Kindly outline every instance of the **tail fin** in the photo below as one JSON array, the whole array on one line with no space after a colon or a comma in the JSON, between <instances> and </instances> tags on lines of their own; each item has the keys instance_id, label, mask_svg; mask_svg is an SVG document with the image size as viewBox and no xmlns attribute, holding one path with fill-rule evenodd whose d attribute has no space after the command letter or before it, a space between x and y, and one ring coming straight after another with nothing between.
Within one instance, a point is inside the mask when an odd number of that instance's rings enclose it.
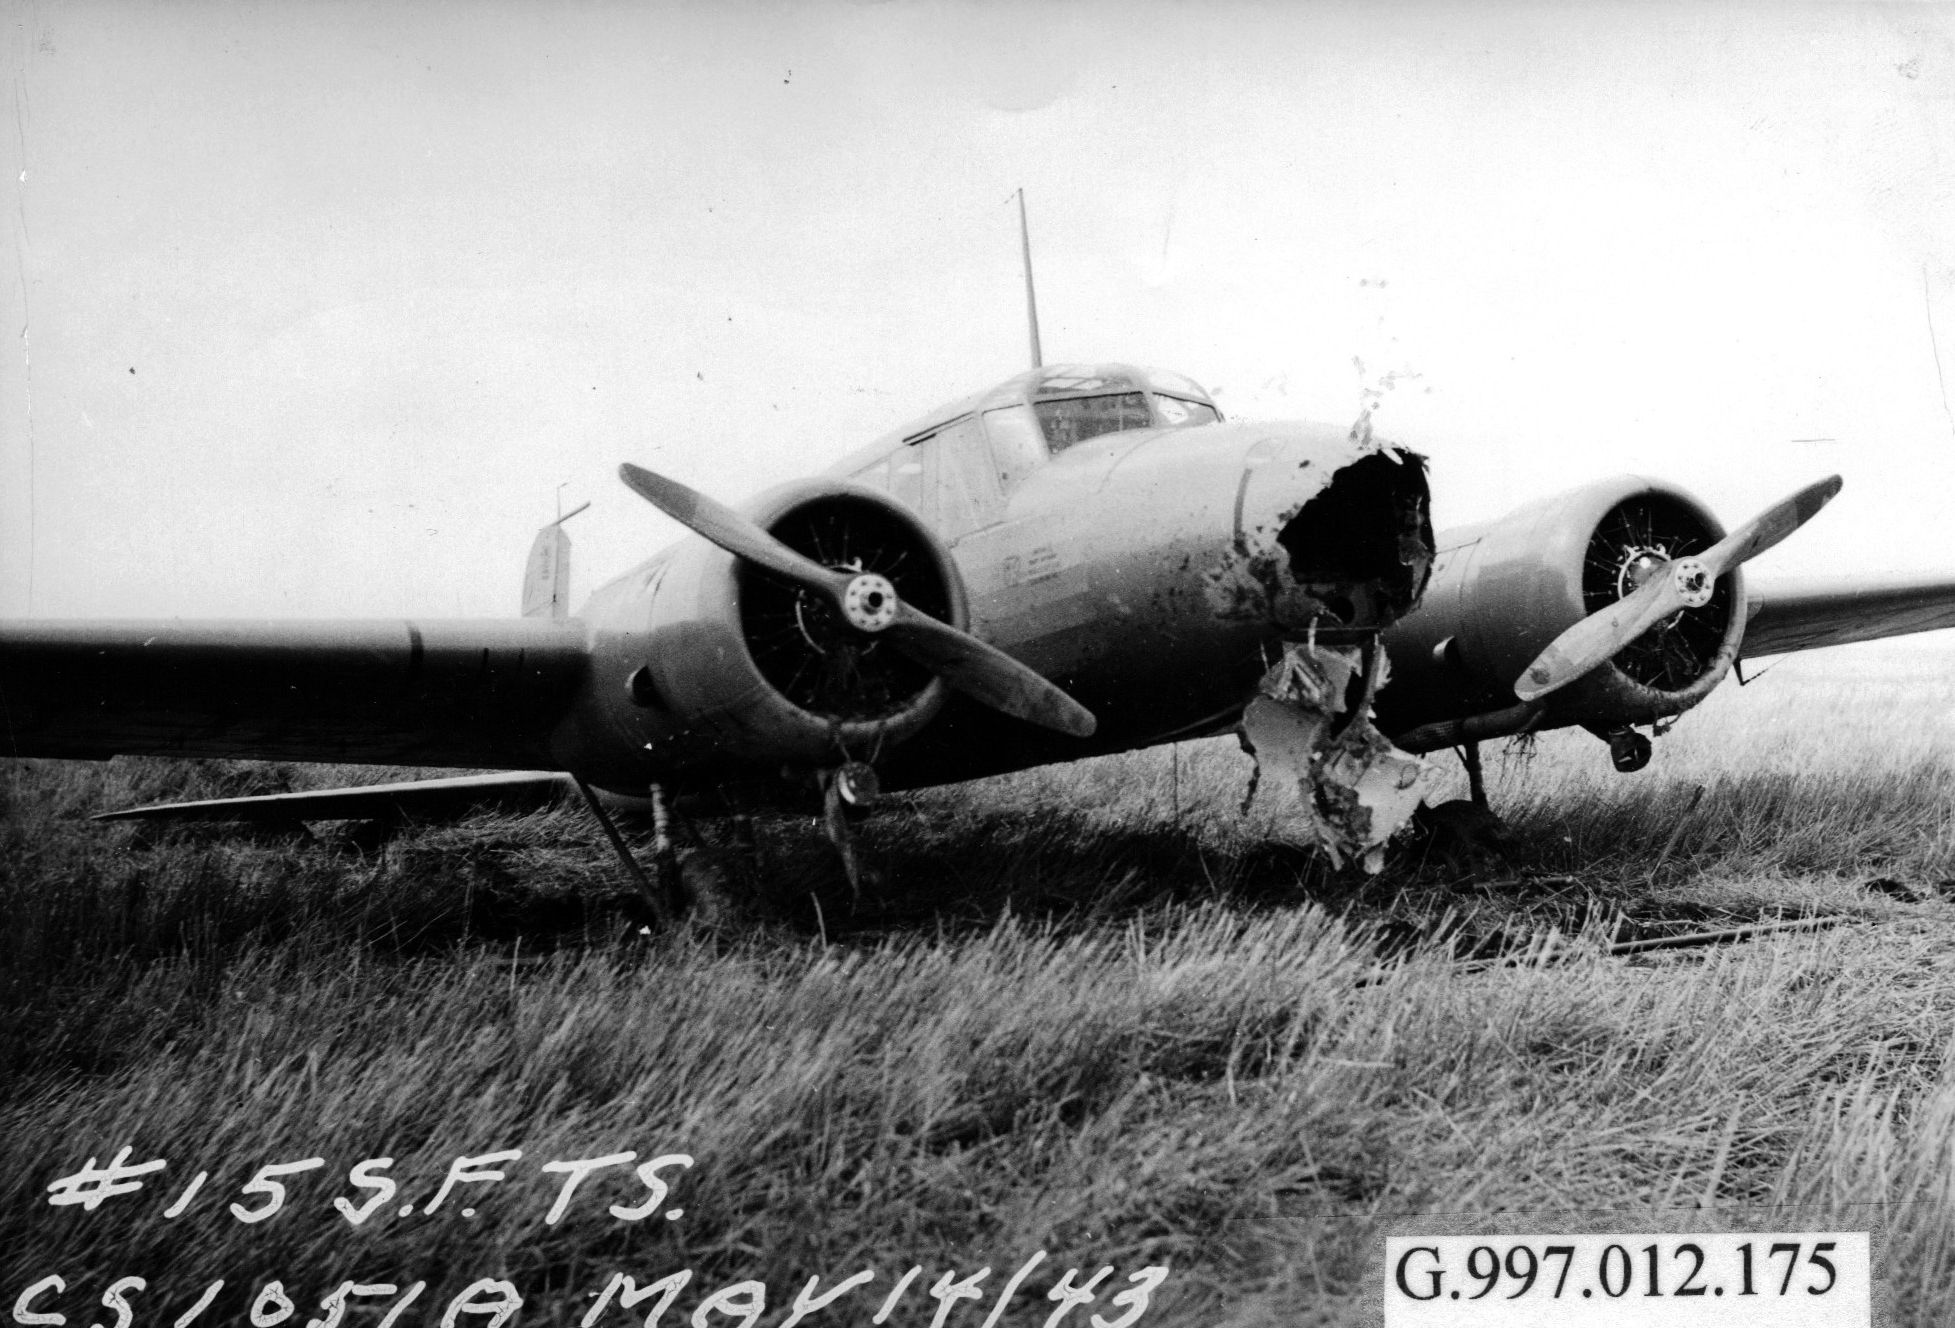
<instances>
[{"instance_id":1,"label":"tail fin","mask_svg":"<svg viewBox=\"0 0 1955 1328\"><path fill-rule=\"evenodd\" d=\"M561 619L569 616L570 542L562 527L564 523L591 505L587 502L538 530L529 555L522 585L521 617Z\"/></svg>"}]
</instances>

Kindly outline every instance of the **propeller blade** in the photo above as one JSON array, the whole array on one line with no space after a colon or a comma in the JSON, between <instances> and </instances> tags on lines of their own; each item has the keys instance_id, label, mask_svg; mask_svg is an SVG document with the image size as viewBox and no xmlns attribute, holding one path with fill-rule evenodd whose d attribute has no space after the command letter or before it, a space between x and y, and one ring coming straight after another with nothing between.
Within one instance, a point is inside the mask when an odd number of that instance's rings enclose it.
<instances>
[{"instance_id":1,"label":"propeller blade","mask_svg":"<svg viewBox=\"0 0 1955 1328\"><path fill-rule=\"evenodd\" d=\"M796 552L740 513L685 485L627 462L618 471L627 486L678 522L720 548L809 589L828 595L848 620L862 630L883 632L897 649L976 700L1007 714L1078 737L1089 737L1097 727L1096 717L1040 674L975 637L902 603L883 577L833 571ZM871 600L864 604L852 603L849 591L859 583Z\"/></svg>"},{"instance_id":2,"label":"propeller blade","mask_svg":"<svg viewBox=\"0 0 1955 1328\"><path fill-rule=\"evenodd\" d=\"M1522 701L1534 701L1579 679L1621 651L1657 623L1679 611L1708 602L1716 579L1785 539L1825 506L1842 489L1842 478L1836 474L1803 489L1771 507L1697 557L1674 558L1633 593L1579 621L1555 639L1526 669L1513 690Z\"/></svg>"},{"instance_id":3,"label":"propeller blade","mask_svg":"<svg viewBox=\"0 0 1955 1328\"><path fill-rule=\"evenodd\" d=\"M685 485L626 462L619 469L620 477L628 487L673 519L724 550L839 602L851 579L848 574L830 570L799 553L738 512Z\"/></svg>"},{"instance_id":4,"label":"propeller blade","mask_svg":"<svg viewBox=\"0 0 1955 1328\"><path fill-rule=\"evenodd\" d=\"M1079 738L1090 737L1098 723L1093 714L1040 674L987 643L904 603L899 606L895 622L884 633L898 650L946 680L949 684L993 709Z\"/></svg>"},{"instance_id":5,"label":"propeller blade","mask_svg":"<svg viewBox=\"0 0 1955 1328\"><path fill-rule=\"evenodd\" d=\"M1542 651L1514 685L1515 695L1529 702L1574 682L1611 658L1656 623L1687 605L1677 592L1671 563L1636 591L1572 625Z\"/></svg>"},{"instance_id":6,"label":"propeller blade","mask_svg":"<svg viewBox=\"0 0 1955 1328\"><path fill-rule=\"evenodd\" d=\"M1715 545L1700 557L1714 576L1719 576L1779 543L1821 510L1843 487L1841 476L1834 475L1813 484L1775 505Z\"/></svg>"}]
</instances>

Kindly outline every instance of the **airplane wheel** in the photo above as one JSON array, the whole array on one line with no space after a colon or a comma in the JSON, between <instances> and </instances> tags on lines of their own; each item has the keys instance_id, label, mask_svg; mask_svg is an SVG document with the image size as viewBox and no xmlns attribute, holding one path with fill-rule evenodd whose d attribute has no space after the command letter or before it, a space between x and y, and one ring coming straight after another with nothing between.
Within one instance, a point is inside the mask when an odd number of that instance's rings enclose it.
<instances>
[{"instance_id":1,"label":"airplane wheel","mask_svg":"<svg viewBox=\"0 0 1955 1328\"><path fill-rule=\"evenodd\" d=\"M1652 744L1650 738L1631 728L1623 728L1610 733L1608 739L1613 767L1619 772L1630 773L1643 769L1651 760Z\"/></svg>"}]
</instances>

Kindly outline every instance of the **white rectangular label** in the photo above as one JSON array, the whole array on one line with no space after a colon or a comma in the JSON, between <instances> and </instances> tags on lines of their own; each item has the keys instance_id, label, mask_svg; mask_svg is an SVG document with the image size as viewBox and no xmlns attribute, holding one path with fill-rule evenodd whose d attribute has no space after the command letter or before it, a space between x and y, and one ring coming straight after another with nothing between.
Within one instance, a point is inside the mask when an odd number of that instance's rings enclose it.
<instances>
[{"instance_id":1,"label":"white rectangular label","mask_svg":"<svg viewBox=\"0 0 1955 1328\"><path fill-rule=\"evenodd\" d=\"M1388 1237L1383 1274L1384 1328L1532 1328L1624 1328L1663 1324L1667 1328L1871 1328L1870 1236L1865 1232L1702 1233Z\"/></svg>"}]
</instances>

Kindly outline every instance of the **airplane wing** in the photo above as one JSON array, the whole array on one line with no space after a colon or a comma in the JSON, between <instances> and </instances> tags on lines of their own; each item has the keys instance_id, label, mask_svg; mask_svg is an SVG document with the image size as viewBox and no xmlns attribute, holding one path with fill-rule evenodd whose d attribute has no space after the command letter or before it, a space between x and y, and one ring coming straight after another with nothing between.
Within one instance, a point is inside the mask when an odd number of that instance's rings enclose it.
<instances>
[{"instance_id":1,"label":"airplane wing","mask_svg":"<svg viewBox=\"0 0 1955 1328\"><path fill-rule=\"evenodd\" d=\"M114 821L135 819L188 821L275 822L356 819L447 819L485 808L527 811L576 790L573 776L562 772L520 771L330 789L149 805L95 814L93 821Z\"/></svg>"},{"instance_id":2,"label":"airplane wing","mask_svg":"<svg viewBox=\"0 0 1955 1328\"><path fill-rule=\"evenodd\" d=\"M1955 626L1955 581L1944 578L1870 580L1854 582L1790 580L1747 586L1748 621L1740 653L1744 659L1933 630Z\"/></svg>"},{"instance_id":3,"label":"airplane wing","mask_svg":"<svg viewBox=\"0 0 1955 1328\"><path fill-rule=\"evenodd\" d=\"M547 740L584 682L588 647L586 632L577 620L198 621L162 620L0 622L0 755L87 758L135 754L536 770L554 767Z\"/></svg>"}]
</instances>

